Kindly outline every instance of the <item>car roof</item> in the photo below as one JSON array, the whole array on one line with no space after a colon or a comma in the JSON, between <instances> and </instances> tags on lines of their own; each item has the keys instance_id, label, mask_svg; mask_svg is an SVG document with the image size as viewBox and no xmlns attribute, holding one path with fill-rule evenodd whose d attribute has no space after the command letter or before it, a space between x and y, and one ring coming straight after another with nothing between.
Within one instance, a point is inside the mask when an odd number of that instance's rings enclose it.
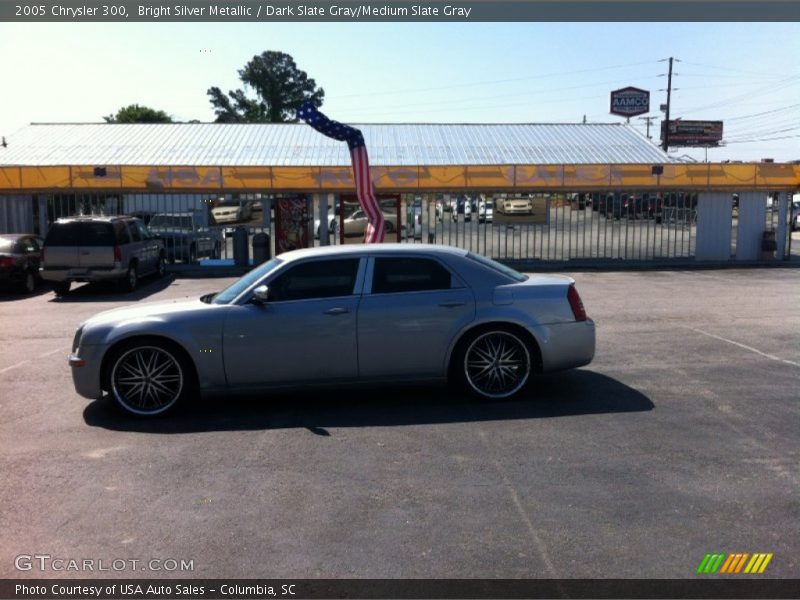
<instances>
[{"instance_id":1,"label":"car roof","mask_svg":"<svg viewBox=\"0 0 800 600\"><path fill-rule=\"evenodd\" d=\"M5 233L0 235L0 239L5 240L11 241L15 241L25 237L38 237L34 234L30 233Z\"/></svg>"},{"instance_id":2,"label":"car roof","mask_svg":"<svg viewBox=\"0 0 800 600\"><path fill-rule=\"evenodd\" d=\"M360 255L367 252L371 254L386 254L429 255L434 254L466 257L467 251L462 249L449 246L430 244L414 244L384 243L382 244L352 244L318 247L295 250L283 253L277 257L284 261L292 261L311 257Z\"/></svg>"},{"instance_id":3,"label":"car roof","mask_svg":"<svg viewBox=\"0 0 800 600\"><path fill-rule=\"evenodd\" d=\"M135 219L135 217L126 215L116 215L108 216L91 215L87 216L76 216L60 218L55 223L85 222L110 222L118 220L130 220Z\"/></svg>"}]
</instances>

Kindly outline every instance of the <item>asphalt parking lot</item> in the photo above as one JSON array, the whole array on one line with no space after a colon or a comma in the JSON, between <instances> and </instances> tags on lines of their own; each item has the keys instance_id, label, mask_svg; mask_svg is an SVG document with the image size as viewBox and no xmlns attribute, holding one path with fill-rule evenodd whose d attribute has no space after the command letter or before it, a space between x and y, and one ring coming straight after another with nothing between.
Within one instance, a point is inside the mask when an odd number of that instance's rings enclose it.
<instances>
[{"instance_id":1,"label":"asphalt parking lot","mask_svg":"<svg viewBox=\"0 0 800 600\"><path fill-rule=\"evenodd\" d=\"M18 571L14 557L39 553L65 559L193 560L193 572L150 572L130 570L102 574L121 577L544 578L581 577L690 578L708 552L775 553L765 577L797 577L800 573L800 393L800 268L699 271L585 272L572 274L599 335L596 359L589 367L538 379L530 394L509 402L474 401L439 388L373 389L221 399L202 402L190 413L148 422L125 416L107 399L89 402L74 394L66 358L76 325L94 313L132 302L190 297L221 288L230 280L213 279L149 281L131 295L106 288L79 287L62 302L45 290L31 297L0 295L0 472L0 577L88 577L89 572Z\"/></svg>"}]
</instances>

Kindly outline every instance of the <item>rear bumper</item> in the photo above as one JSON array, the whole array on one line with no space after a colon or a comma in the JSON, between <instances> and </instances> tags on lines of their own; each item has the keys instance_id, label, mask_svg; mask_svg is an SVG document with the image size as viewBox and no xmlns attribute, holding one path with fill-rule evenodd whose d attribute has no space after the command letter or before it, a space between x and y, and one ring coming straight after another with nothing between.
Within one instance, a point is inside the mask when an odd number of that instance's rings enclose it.
<instances>
[{"instance_id":1,"label":"rear bumper","mask_svg":"<svg viewBox=\"0 0 800 600\"><path fill-rule=\"evenodd\" d=\"M585 321L554 324L535 327L533 331L539 342L542 355L542 372L548 372L578 367L588 364L594 359L596 341L595 332L595 324L590 318Z\"/></svg>"},{"instance_id":2,"label":"rear bumper","mask_svg":"<svg viewBox=\"0 0 800 600\"><path fill-rule=\"evenodd\" d=\"M101 379L101 369L105 346L83 346L70 355L68 361L71 368L74 387L78 394L89 399L96 399L102 396Z\"/></svg>"},{"instance_id":3,"label":"rear bumper","mask_svg":"<svg viewBox=\"0 0 800 600\"><path fill-rule=\"evenodd\" d=\"M63 269L40 267L40 277L46 281L59 282L71 281L82 282L103 281L121 279L126 276L127 270L120 267L104 268L88 268L84 269L74 268Z\"/></svg>"}]
</instances>

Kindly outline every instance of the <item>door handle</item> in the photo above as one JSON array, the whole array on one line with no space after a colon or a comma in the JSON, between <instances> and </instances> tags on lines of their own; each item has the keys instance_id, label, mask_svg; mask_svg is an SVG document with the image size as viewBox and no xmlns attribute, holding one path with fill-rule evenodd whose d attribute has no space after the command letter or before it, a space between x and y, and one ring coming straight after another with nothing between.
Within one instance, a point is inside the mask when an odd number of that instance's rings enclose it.
<instances>
[{"instance_id":1,"label":"door handle","mask_svg":"<svg viewBox=\"0 0 800 600\"><path fill-rule=\"evenodd\" d=\"M349 313L350 311L349 309L340 307L335 307L324 311L324 314L334 316Z\"/></svg>"},{"instance_id":2,"label":"door handle","mask_svg":"<svg viewBox=\"0 0 800 600\"><path fill-rule=\"evenodd\" d=\"M439 304L440 307L451 308L462 306L466 303L462 302L459 302L455 301L456 302L444 302Z\"/></svg>"}]
</instances>

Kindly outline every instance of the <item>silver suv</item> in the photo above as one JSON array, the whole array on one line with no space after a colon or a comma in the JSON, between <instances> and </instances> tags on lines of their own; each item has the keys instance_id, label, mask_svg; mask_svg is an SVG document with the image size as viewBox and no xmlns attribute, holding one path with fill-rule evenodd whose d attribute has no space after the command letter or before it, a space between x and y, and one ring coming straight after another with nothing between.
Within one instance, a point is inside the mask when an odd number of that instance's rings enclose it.
<instances>
[{"instance_id":1,"label":"silver suv","mask_svg":"<svg viewBox=\"0 0 800 600\"><path fill-rule=\"evenodd\" d=\"M123 289L130 291L136 287L139 277L151 273L161 276L165 270L165 253L163 241L150 233L141 220L128 216L89 216L60 219L51 225L45 239L42 264L40 271L43 279L53 282L56 295L67 295L72 281L87 282L114 280L119 281Z\"/></svg>"}]
</instances>

